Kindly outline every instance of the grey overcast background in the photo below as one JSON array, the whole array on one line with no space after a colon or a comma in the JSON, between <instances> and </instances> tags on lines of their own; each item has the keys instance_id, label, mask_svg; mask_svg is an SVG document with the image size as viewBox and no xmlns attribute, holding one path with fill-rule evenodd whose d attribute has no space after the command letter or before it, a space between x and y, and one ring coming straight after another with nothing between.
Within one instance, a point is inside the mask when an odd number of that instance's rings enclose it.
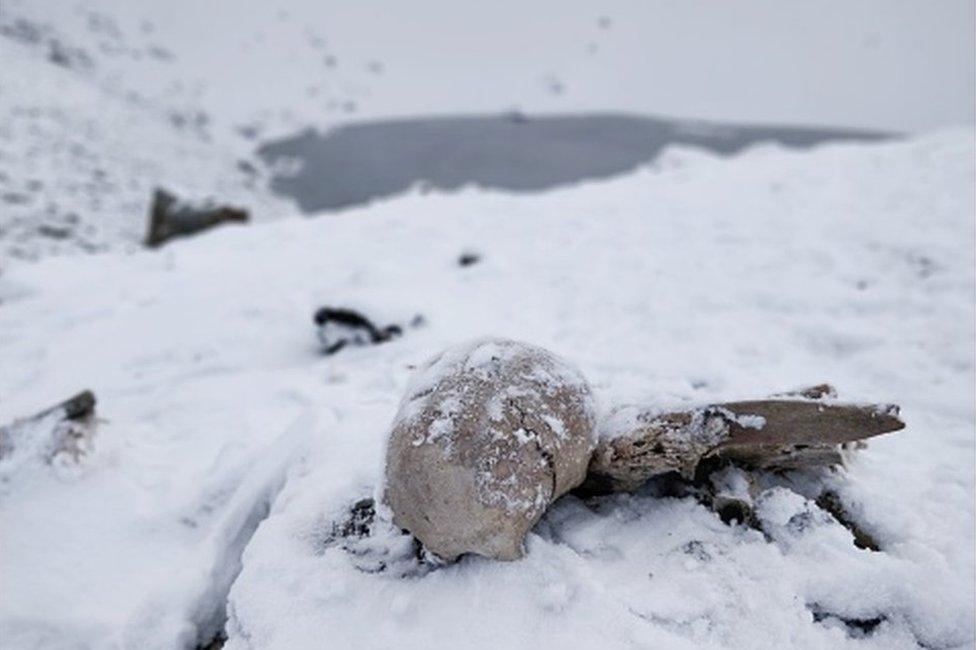
<instances>
[{"instance_id":1,"label":"grey overcast background","mask_svg":"<svg viewBox=\"0 0 976 650\"><path fill-rule=\"evenodd\" d=\"M496 0L491 2L417 1L323 2L316 0L250 3L237 0L172 0L168 2L98 0L97 7L123 25L137 26L149 16L153 24L152 39L177 53L177 59L141 80L127 79L147 95L165 93L165 100L208 104L214 117L249 120L259 108L292 113L295 125L314 123L326 126L348 120L440 114L495 113L515 109L536 113L619 112L740 122L918 131L974 122L974 8L971 0L741 0L734 2L695 0L618 1ZM62 13L73 20L69 4L48 3L42 14ZM31 13L31 4L9 0L5 4Z\"/></svg>"},{"instance_id":2,"label":"grey overcast background","mask_svg":"<svg viewBox=\"0 0 976 650\"><path fill-rule=\"evenodd\" d=\"M334 15L336 38L360 38L366 32L391 53L391 85L382 92L403 95L412 113L425 113L438 108L478 108L506 85L518 87L518 72L533 64L564 86L562 95L533 97L521 102L534 109L622 110L720 120L880 128L915 131L974 121L974 3L967 0L866 0L848 1L751 0L736 2L692 1L592 2L390 3L380 12L374 3L349 3L345 8L313 9ZM596 51L591 55L575 55L572 45L577 42ZM591 29L590 17L604 16L603 28Z\"/></svg>"}]
</instances>

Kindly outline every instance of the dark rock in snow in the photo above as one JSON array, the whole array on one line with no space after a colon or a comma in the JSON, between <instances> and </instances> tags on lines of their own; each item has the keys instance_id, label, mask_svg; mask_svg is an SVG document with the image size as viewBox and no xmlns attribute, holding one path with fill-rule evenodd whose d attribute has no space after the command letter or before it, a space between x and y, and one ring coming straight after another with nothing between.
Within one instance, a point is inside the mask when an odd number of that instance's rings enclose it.
<instances>
[{"instance_id":1,"label":"dark rock in snow","mask_svg":"<svg viewBox=\"0 0 976 650\"><path fill-rule=\"evenodd\" d=\"M369 574L385 574L394 578L419 577L444 564L440 559L426 551L420 541L405 531L396 527L389 521L377 515L376 504L372 498L363 498L352 504L342 518L332 522L331 530L321 541L319 551L323 553L332 548L340 549L348 554L353 565L359 571Z\"/></svg>"},{"instance_id":2,"label":"dark rock in snow","mask_svg":"<svg viewBox=\"0 0 976 650\"><path fill-rule=\"evenodd\" d=\"M471 252L463 252L458 258L458 265L462 267L466 267L471 266L480 262L482 257L477 253Z\"/></svg>"},{"instance_id":3,"label":"dark rock in snow","mask_svg":"<svg viewBox=\"0 0 976 650\"><path fill-rule=\"evenodd\" d=\"M204 644L197 645L197 650L219 650L225 646L227 638L223 633L220 633L210 641Z\"/></svg>"},{"instance_id":4,"label":"dark rock in snow","mask_svg":"<svg viewBox=\"0 0 976 650\"><path fill-rule=\"evenodd\" d=\"M395 323L381 328L377 326L368 318L355 310L344 308L321 307L314 315L314 321L318 328L318 335L325 355L334 354L348 345L362 346L383 343L403 334L403 328Z\"/></svg>"},{"instance_id":5,"label":"dark rock in snow","mask_svg":"<svg viewBox=\"0 0 976 650\"><path fill-rule=\"evenodd\" d=\"M883 613L867 618L860 618L840 615L826 610L816 602L807 606L811 613L814 622L824 625L836 624L842 627L849 638L862 639L870 637L879 626L890 618Z\"/></svg>"},{"instance_id":6,"label":"dark rock in snow","mask_svg":"<svg viewBox=\"0 0 976 650\"><path fill-rule=\"evenodd\" d=\"M84 454L93 430L96 399L91 391L86 390L37 414L16 421L0 428L0 459L6 459L23 450L28 454L32 449L46 462L52 462L55 458L63 455L75 460Z\"/></svg>"},{"instance_id":7,"label":"dark rock in snow","mask_svg":"<svg viewBox=\"0 0 976 650\"><path fill-rule=\"evenodd\" d=\"M149 229L145 242L145 246L156 247L175 237L191 235L213 227L222 223L246 223L249 219L249 213L244 209L207 203L195 205L184 202L166 190L157 187L151 204Z\"/></svg>"}]
</instances>

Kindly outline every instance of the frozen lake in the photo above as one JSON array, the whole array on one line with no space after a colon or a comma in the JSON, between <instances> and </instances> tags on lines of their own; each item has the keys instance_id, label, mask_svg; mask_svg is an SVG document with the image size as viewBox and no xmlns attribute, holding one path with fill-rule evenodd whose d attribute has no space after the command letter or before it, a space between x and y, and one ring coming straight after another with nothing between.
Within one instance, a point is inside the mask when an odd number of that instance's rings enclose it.
<instances>
[{"instance_id":1,"label":"frozen lake","mask_svg":"<svg viewBox=\"0 0 976 650\"><path fill-rule=\"evenodd\" d=\"M336 209L395 194L421 182L445 191L469 184L512 191L535 191L584 180L612 177L653 161L666 146L674 144L696 146L721 154L731 154L756 143L772 142L791 147L809 147L826 141L879 139L887 136L877 132L830 129L747 126L673 120L621 114L602 114L529 117L518 113L490 116L436 117L367 122L345 125L324 133L307 130L290 137L266 143L257 150L262 159L276 169L270 185L275 192L294 199L304 212Z\"/></svg>"}]
</instances>

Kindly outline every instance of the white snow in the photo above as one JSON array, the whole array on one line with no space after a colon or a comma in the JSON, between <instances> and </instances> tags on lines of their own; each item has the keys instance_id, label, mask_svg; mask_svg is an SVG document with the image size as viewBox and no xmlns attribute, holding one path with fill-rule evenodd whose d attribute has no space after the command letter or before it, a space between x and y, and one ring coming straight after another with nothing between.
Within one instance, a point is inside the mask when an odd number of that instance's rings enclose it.
<instances>
[{"instance_id":1,"label":"white snow","mask_svg":"<svg viewBox=\"0 0 976 650\"><path fill-rule=\"evenodd\" d=\"M766 421L763 416L748 414L736 414L723 407L719 407L717 410L730 421L735 423L744 428L750 428L760 430L765 426Z\"/></svg>"},{"instance_id":2,"label":"white snow","mask_svg":"<svg viewBox=\"0 0 976 650\"><path fill-rule=\"evenodd\" d=\"M0 637L7 648L187 648L207 636L227 605L229 648L424 647L915 648L965 648L973 639L974 147L971 129L882 144L825 146L805 153L760 146L728 160L689 150L671 150L659 163L622 178L529 197L469 190L449 195L416 193L333 217L293 218L218 230L150 252L116 252L7 263L0 281L0 421L32 414L86 387L98 395L99 428L75 472L64 473L41 463L6 475L0 490ZM361 570L376 557L408 565L409 544L396 531L368 540L363 558L323 540L352 503L375 492L387 431L415 367L448 345L485 335L522 339L552 350L583 370L605 411L619 404L709 403L766 396L794 386L831 381L845 399L900 403L907 429L871 442L846 472L830 480L882 545L883 553L857 549L846 529L820 516L800 494L777 487L759 499L773 538L741 526L730 527L693 500L619 495L588 506L572 496L560 500L529 537L527 558L510 564L472 558L427 572ZM320 356L311 319L315 307L353 298L426 318L393 342ZM850 638L841 620L884 616L865 639ZM474 248L482 262L461 268L456 255Z\"/></svg>"}]
</instances>

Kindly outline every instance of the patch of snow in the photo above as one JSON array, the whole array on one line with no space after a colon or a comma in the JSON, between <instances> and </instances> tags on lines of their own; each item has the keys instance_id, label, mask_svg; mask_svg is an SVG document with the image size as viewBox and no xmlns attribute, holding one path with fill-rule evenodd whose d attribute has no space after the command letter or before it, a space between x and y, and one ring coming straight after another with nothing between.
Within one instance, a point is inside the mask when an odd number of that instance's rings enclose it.
<instances>
[{"instance_id":1,"label":"patch of snow","mask_svg":"<svg viewBox=\"0 0 976 650\"><path fill-rule=\"evenodd\" d=\"M765 426L766 422L765 418L763 416L753 415L747 415L739 414L735 421L741 426L745 428L750 428L760 430Z\"/></svg>"},{"instance_id":2,"label":"patch of snow","mask_svg":"<svg viewBox=\"0 0 976 650\"><path fill-rule=\"evenodd\" d=\"M748 503L752 503L752 496L750 492L750 483L748 475L742 470L736 467L730 466L712 474L710 479L715 489L715 494L725 497L736 499Z\"/></svg>"},{"instance_id":3,"label":"patch of snow","mask_svg":"<svg viewBox=\"0 0 976 650\"><path fill-rule=\"evenodd\" d=\"M564 422L559 418L549 414L544 414L541 416L544 421L560 439L565 439L567 434Z\"/></svg>"}]
</instances>

